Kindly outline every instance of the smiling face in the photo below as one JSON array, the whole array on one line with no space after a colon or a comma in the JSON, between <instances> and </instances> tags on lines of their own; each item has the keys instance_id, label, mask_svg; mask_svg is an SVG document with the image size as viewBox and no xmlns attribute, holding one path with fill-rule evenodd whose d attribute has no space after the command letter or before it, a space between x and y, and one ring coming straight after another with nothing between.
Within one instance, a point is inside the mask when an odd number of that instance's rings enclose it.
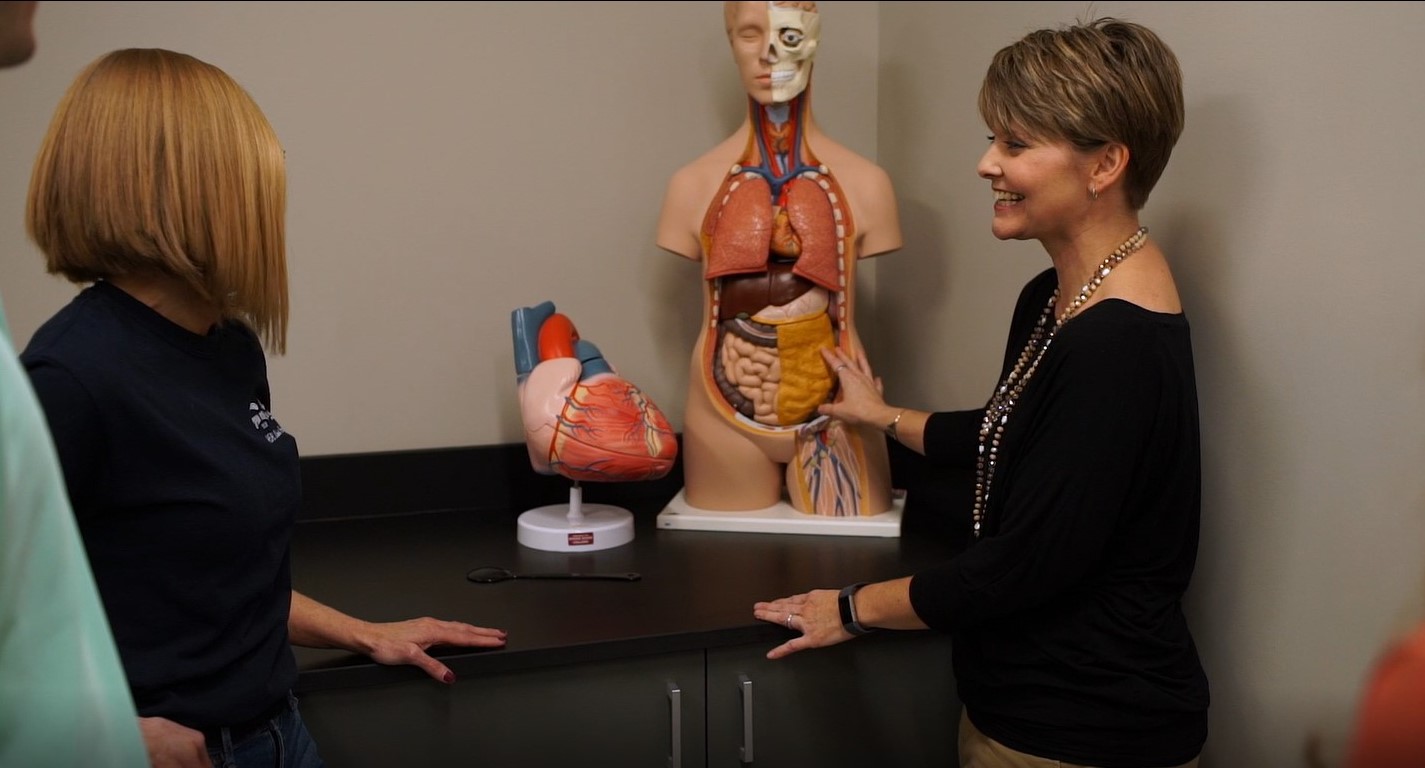
<instances>
[{"instance_id":1,"label":"smiling face","mask_svg":"<svg viewBox=\"0 0 1425 768\"><path fill-rule=\"evenodd\" d=\"M729 40L744 88L751 98L761 104L785 103L804 92L809 82L819 36L819 16L814 3L773 3L765 2L730 2L725 5L725 18Z\"/></svg>"},{"instance_id":2,"label":"smiling face","mask_svg":"<svg viewBox=\"0 0 1425 768\"><path fill-rule=\"evenodd\" d=\"M1075 148L1066 140L1041 139L1017 134L1013 130L997 133L977 166L978 174L989 181L994 191L994 215L991 232L999 239L1036 239L1046 243L1071 238L1075 226L1084 220L1093 201L1088 189L1096 158Z\"/></svg>"}]
</instances>

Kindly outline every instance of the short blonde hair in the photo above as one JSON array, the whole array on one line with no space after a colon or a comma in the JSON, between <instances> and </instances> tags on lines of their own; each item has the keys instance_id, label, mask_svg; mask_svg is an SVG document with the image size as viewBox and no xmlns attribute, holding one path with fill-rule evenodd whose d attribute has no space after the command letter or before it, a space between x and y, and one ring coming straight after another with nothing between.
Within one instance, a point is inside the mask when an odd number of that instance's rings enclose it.
<instances>
[{"instance_id":1,"label":"short blonde hair","mask_svg":"<svg viewBox=\"0 0 1425 768\"><path fill-rule=\"evenodd\" d=\"M126 49L112 52L90 64L74 81L58 106L36 160L30 184L26 215L27 232L47 258L47 270L79 284L124 275L162 274L178 278L221 309L224 318L248 321L269 348L285 352L288 308L285 238L286 180L284 154L273 128L250 95L221 69L191 56L162 49Z\"/></svg>"},{"instance_id":2,"label":"short blonde hair","mask_svg":"<svg viewBox=\"0 0 1425 768\"><path fill-rule=\"evenodd\" d=\"M979 112L991 131L998 133L1026 132L1029 136L1065 140L1086 151L1116 141L1128 147L1130 159L1124 182L1128 201L1134 210L1141 209L1165 168L1185 121L1181 70L1176 56L1156 33L1139 24L1108 17L1067 27L1034 31L995 54L979 93Z\"/></svg>"}]
</instances>

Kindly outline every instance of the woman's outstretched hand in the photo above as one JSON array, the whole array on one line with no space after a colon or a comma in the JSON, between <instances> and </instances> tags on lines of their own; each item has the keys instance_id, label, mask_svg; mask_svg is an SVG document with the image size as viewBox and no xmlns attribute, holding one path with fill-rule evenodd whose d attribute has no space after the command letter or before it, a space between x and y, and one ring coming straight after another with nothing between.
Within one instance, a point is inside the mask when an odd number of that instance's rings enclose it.
<instances>
[{"instance_id":1,"label":"woman's outstretched hand","mask_svg":"<svg viewBox=\"0 0 1425 768\"><path fill-rule=\"evenodd\" d=\"M837 347L821 349L821 353L826 363L839 380L840 391L836 401L819 406L818 413L838 419L853 425L869 424L879 429L894 418L898 410L887 405L883 398L883 384L880 378L874 375L864 354Z\"/></svg>"},{"instance_id":2,"label":"woman's outstretched hand","mask_svg":"<svg viewBox=\"0 0 1425 768\"><path fill-rule=\"evenodd\" d=\"M854 637L842 627L838 604L838 592L834 590L814 590L809 592L754 604L754 618L779 625L801 634L788 640L767 653L767 659L779 659L802 650L829 646L844 642Z\"/></svg>"}]
</instances>

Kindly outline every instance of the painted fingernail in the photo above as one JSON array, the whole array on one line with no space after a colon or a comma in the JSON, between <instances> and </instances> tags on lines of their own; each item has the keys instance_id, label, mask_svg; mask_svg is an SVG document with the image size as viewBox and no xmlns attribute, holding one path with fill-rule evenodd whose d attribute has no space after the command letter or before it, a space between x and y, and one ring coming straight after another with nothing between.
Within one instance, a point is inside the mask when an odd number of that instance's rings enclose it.
<instances>
[{"instance_id":1,"label":"painted fingernail","mask_svg":"<svg viewBox=\"0 0 1425 768\"><path fill-rule=\"evenodd\" d=\"M443 682L447 684L453 684L455 680L455 676L453 672L447 671L443 678Z\"/></svg>"}]
</instances>

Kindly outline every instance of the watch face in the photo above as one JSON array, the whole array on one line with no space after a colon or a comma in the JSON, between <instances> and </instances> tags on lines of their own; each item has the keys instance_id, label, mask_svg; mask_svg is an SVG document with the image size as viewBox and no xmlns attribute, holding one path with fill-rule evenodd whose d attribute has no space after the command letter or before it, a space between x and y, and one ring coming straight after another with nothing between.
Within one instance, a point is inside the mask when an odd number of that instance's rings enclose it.
<instances>
[{"instance_id":1,"label":"watch face","mask_svg":"<svg viewBox=\"0 0 1425 768\"><path fill-rule=\"evenodd\" d=\"M838 607L843 627L847 632L853 635L863 635L873 631L859 624L855 612L853 598L857 591L867 583L863 582L845 587L840 591L838 599Z\"/></svg>"},{"instance_id":2,"label":"watch face","mask_svg":"<svg viewBox=\"0 0 1425 768\"><path fill-rule=\"evenodd\" d=\"M851 602L851 594L844 590L840 593L838 604L841 622L848 631L852 631L851 626L854 621Z\"/></svg>"}]
</instances>

